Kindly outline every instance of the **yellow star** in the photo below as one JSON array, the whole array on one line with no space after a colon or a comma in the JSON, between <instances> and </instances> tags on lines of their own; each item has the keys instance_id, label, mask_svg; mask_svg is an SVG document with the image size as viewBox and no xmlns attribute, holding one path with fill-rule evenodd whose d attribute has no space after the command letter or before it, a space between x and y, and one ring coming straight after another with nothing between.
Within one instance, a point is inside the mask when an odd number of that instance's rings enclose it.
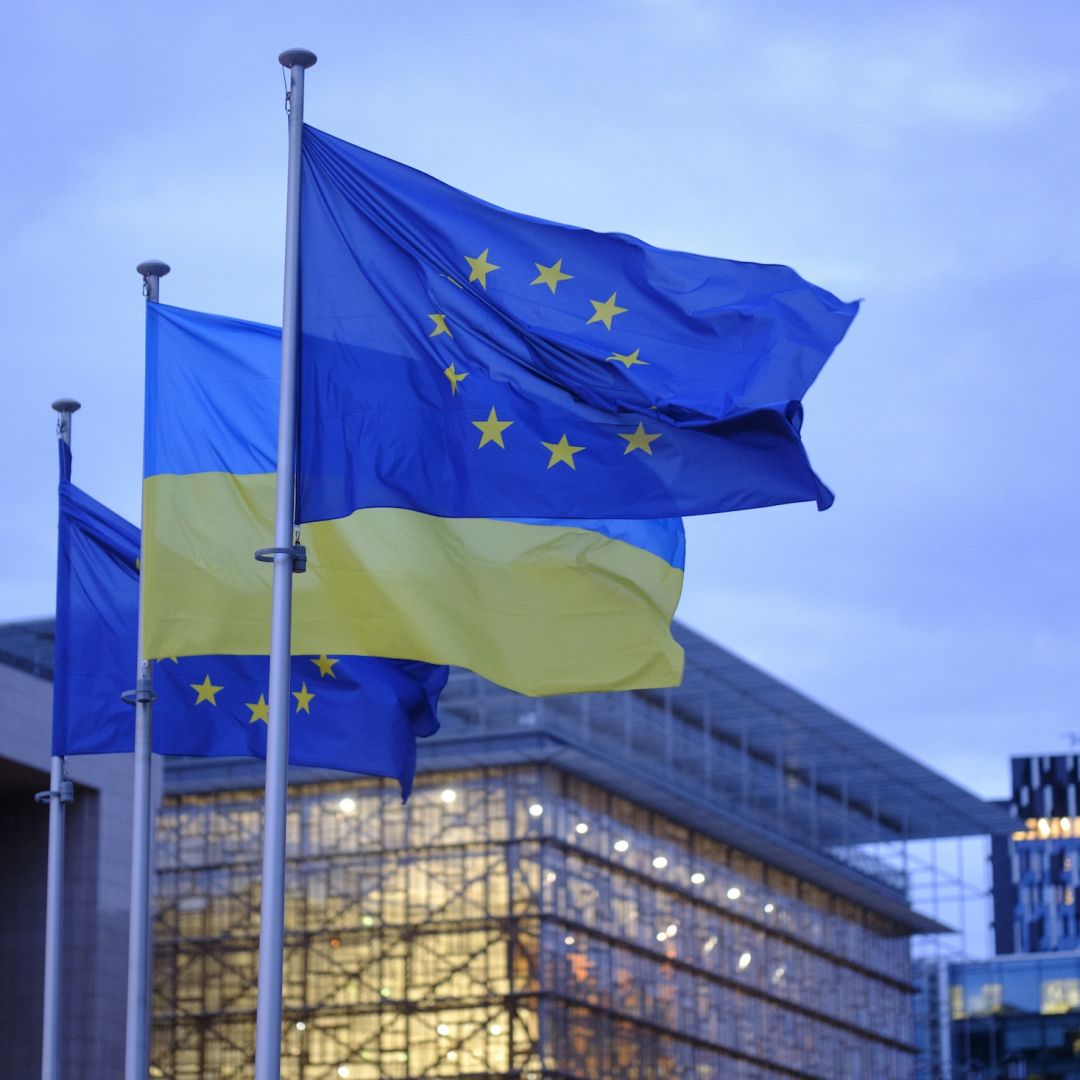
<instances>
[{"instance_id":1,"label":"yellow star","mask_svg":"<svg viewBox=\"0 0 1080 1080\"><path fill-rule=\"evenodd\" d=\"M607 358L608 361L613 361L621 363L628 369L635 365L643 365L648 366L649 363L639 358L640 347L629 354L624 354L614 353Z\"/></svg>"},{"instance_id":2,"label":"yellow star","mask_svg":"<svg viewBox=\"0 0 1080 1080\"><path fill-rule=\"evenodd\" d=\"M453 362L443 370L443 374L447 377L451 385L452 395L456 395L458 384L468 376L468 372L458 373Z\"/></svg>"},{"instance_id":3,"label":"yellow star","mask_svg":"<svg viewBox=\"0 0 1080 1080\"><path fill-rule=\"evenodd\" d=\"M607 301L602 302L590 300L594 308L594 313L587 321L587 325L596 322L602 322L610 332L613 317L628 310L616 304L616 295L614 291Z\"/></svg>"},{"instance_id":4,"label":"yellow star","mask_svg":"<svg viewBox=\"0 0 1080 1080\"><path fill-rule=\"evenodd\" d=\"M466 256L464 257L470 267L469 283L477 281L486 289L486 278L487 274L501 268L488 261L489 248L485 248L480 255L474 258Z\"/></svg>"},{"instance_id":5,"label":"yellow star","mask_svg":"<svg viewBox=\"0 0 1080 1080\"><path fill-rule=\"evenodd\" d=\"M488 418L484 421L472 421L471 423L481 431L482 435L478 448L481 448L490 442L492 442L505 449L505 445L503 441L502 432L514 423L513 421L500 421L497 416L495 408L491 407Z\"/></svg>"},{"instance_id":6,"label":"yellow star","mask_svg":"<svg viewBox=\"0 0 1080 1080\"><path fill-rule=\"evenodd\" d=\"M571 469L576 469L574 461L574 454L583 450L586 447L570 445L566 437L565 432L558 443L554 444L542 442L543 446L550 451L551 457L547 466L548 470L560 462L567 464Z\"/></svg>"},{"instance_id":7,"label":"yellow star","mask_svg":"<svg viewBox=\"0 0 1080 1080\"><path fill-rule=\"evenodd\" d=\"M212 705L216 706L216 693L224 688L212 684L209 676L207 673L202 684L189 684L197 693L196 705L205 701L209 701Z\"/></svg>"},{"instance_id":8,"label":"yellow star","mask_svg":"<svg viewBox=\"0 0 1080 1080\"><path fill-rule=\"evenodd\" d=\"M552 266L545 266L539 263L534 263L538 271L538 276L529 285L543 284L548 286L551 292L555 295L558 284L565 280L571 280L573 276L565 273L561 269L562 259L560 258Z\"/></svg>"},{"instance_id":9,"label":"yellow star","mask_svg":"<svg viewBox=\"0 0 1080 1080\"><path fill-rule=\"evenodd\" d=\"M433 313L426 316L434 322L435 328L428 336L433 337L443 334L453 337L452 333L446 323L446 315L439 313Z\"/></svg>"},{"instance_id":10,"label":"yellow star","mask_svg":"<svg viewBox=\"0 0 1080 1080\"><path fill-rule=\"evenodd\" d=\"M310 703L315 695L307 690L306 683L303 681L301 691L292 693L297 700L296 715L304 711L310 715Z\"/></svg>"},{"instance_id":11,"label":"yellow star","mask_svg":"<svg viewBox=\"0 0 1080 1080\"><path fill-rule=\"evenodd\" d=\"M627 445L624 451L624 456L637 448L652 456L651 443L662 436L662 433L652 434L647 434L640 422L635 432L631 433L618 433L620 437L627 441Z\"/></svg>"},{"instance_id":12,"label":"yellow star","mask_svg":"<svg viewBox=\"0 0 1080 1080\"><path fill-rule=\"evenodd\" d=\"M317 666L320 672L321 677L325 677L328 675L336 679L336 675L333 670L334 665L339 661L335 658L332 659L323 654L316 659L310 661Z\"/></svg>"},{"instance_id":13,"label":"yellow star","mask_svg":"<svg viewBox=\"0 0 1080 1080\"><path fill-rule=\"evenodd\" d=\"M263 694L260 695L257 703L245 703L245 706L252 712L248 723L253 723L260 721L268 725L269 713L268 705Z\"/></svg>"}]
</instances>

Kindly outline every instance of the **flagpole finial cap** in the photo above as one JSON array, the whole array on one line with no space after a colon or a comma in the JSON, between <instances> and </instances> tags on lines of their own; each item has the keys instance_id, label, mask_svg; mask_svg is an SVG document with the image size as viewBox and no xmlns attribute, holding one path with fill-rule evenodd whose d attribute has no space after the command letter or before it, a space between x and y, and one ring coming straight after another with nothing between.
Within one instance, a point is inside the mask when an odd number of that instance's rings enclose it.
<instances>
[{"instance_id":1,"label":"flagpole finial cap","mask_svg":"<svg viewBox=\"0 0 1080 1080\"><path fill-rule=\"evenodd\" d=\"M290 69L294 66L298 65L306 69L314 66L317 61L316 55L309 50L297 48L284 51L280 54L278 59L282 66Z\"/></svg>"},{"instance_id":2,"label":"flagpole finial cap","mask_svg":"<svg viewBox=\"0 0 1080 1080\"><path fill-rule=\"evenodd\" d=\"M171 268L168 264L157 260L149 260L140 263L136 268L137 272L144 277L156 276L160 278L166 275L170 272Z\"/></svg>"},{"instance_id":3,"label":"flagpole finial cap","mask_svg":"<svg viewBox=\"0 0 1080 1080\"><path fill-rule=\"evenodd\" d=\"M51 404L52 409L60 413L73 413L81 408L81 404L78 400L61 398L55 401Z\"/></svg>"}]
</instances>

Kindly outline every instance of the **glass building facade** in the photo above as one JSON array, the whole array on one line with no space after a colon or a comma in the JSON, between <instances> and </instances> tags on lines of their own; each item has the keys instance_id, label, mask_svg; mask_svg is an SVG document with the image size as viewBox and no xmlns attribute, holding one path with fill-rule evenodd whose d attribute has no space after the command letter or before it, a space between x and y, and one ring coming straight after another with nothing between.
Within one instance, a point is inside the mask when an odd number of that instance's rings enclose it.
<instances>
[{"instance_id":1,"label":"glass building facade","mask_svg":"<svg viewBox=\"0 0 1080 1080\"><path fill-rule=\"evenodd\" d=\"M913 1043L909 943L902 927L590 783L547 766L508 767L427 774L404 807L392 786L375 781L321 782L294 787L290 804L283 1076L295 1080L380 1080L393 1077L724 1078L759 1080L786 1077L902 1078L912 1073ZM248 1075L254 1042L260 861L261 790L170 796L158 816L154 1076L230 1079Z\"/></svg>"},{"instance_id":2,"label":"glass building facade","mask_svg":"<svg viewBox=\"0 0 1080 1080\"><path fill-rule=\"evenodd\" d=\"M1080 953L1058 953L1033 956L1014 955L989 961L950 965L950 1005L952 1020L952 1057L955 1080L1022 1077L1028 1080L1080 1080Z\"/></svg>"},{"instance_id":3,"label":"glass building facade","mask_svg":"<svg viewBox=\"0 0 1080 1080\"><path fill-rule=\"evenodd\" d=\"M1012 758L1012 799L1010 810L1015 820L1011 834L995 837L993 853L996 951L1000 954L1080 950L1080 780L1080 759L1075 755Z\"/></svg>"},{"instance_id":4,"label":"glass building facade","mask_svg":"<svg viewBox=\"0 0 1080 1080\"><path fill-rule=\"evenodd\" d=\"M527 699L455 671L439 706L443 730L421 744L421 770L407 806L389 782L295 769L289 807L282 1076L290 1080L413 1080L443 1078L542 1080L768 1080L783 1077L908 1080L916 1058L910 936L943 928L910 906L905 843L913 838L987 832L1006 815L699 636L677 626L687 657L684 685L674 690ZM168 763L157 831L153 1076L177 1080L232 1080L250 1075L254 1046L261 855L262 766L184 759Z\"/></svg>"}]
</instances>

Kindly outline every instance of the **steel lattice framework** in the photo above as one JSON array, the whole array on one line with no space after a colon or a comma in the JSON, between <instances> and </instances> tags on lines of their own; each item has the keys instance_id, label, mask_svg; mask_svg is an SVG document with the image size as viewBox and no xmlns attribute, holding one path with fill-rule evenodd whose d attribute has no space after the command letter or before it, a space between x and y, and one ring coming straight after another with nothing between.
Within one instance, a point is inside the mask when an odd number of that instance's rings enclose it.
<instances>
[{"instance_id":1,"label":"steel lattice framework","mask_svg":"<svg viewBox=\"0 0 1080 1080\"><path fill-rule=\"evenodd\" d=\"M527 765L427 774L405 807L390 784L366 780L307 783L291 789L282 1077L291 1080L419 1080L429 1078L773 1080L782 1077L900 1078L913 1069L908 941L896 924L550 765ZM261 834L260 791L244 790L169 796L158 819L153 1076L235 1080L250 1075L254 1046Z\"/></svg>"}]
</instances>

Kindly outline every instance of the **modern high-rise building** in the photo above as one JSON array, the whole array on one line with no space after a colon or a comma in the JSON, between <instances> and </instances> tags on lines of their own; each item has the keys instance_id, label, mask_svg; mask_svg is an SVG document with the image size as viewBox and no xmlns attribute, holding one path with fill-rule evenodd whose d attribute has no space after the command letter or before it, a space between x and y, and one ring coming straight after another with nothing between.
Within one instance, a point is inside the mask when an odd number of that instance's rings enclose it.
<instances>
[{"instance_id":1,"label":"modern high-rise building","mask_svg":"<svg viewBox=\"0 0 1080 1080\"><path fill-rule=\"evenodd\" d=\"M292 769L288 835L283 1076L295 1080L459 1078L764 1080L785 1077L899 1080L913 1076L916 1054L910 937L943 929L908 900L908 843L919 838L984 834L1008 824L1004 813L684 627L676 630L688 653L685 683L675 690L526 699L456 671L443 698L443 731L423 743L416 789L404 806L393 783L315 770ZM257 762L175 758L167 763L157 824L153 1076L234 1080L250 1075L254 1043L261 852L262 766ZM35 678L34 722L47 730L49 657L44 649L34 673L0 671L0 679ZM122 1020L122 939L109 945L119 965L101 1007ZM44 879L44 844L27 849L20 875ZM101 1054L79 1077L116 1076L115 1048ZM7 755L12 734L0 726L0 755ZM34 1017L23 1001L21 1025L33 1032ZM47 740L35 752L39 771L47 760Z\"/></svg>"},{"instance_id":2,"label":"modern high-rise building","mask_svg":"<svg viewBox=\"0 0 1080 1080\"><path fill-rule=\"evenodd\" d=\"M994 838L993 852L996 950L998 954L1080 950L1080 904L1080 807L1077 802L1080 785L1080 759L1075 755L1016 757L1011 760L1012 797L1009 809L1015 821L1011 833Z\"/></svg>"},{"instance_id":3,"label":"modern high-rise building","mask_svg":"<svg viewBox=\"0 0 1080 1080\"><path fill-rule=\"evenodd\" d=\"M1077 892L1080 888L1080 820L1077 755L1012 758L1011 830L992 838L994 925L997 958L949 965L952 1056L956 1080L972 1077L1041 1077L1056 1080L1080 1080L1080 936L1077 924Z\"/></svg>"}]
</instances>

